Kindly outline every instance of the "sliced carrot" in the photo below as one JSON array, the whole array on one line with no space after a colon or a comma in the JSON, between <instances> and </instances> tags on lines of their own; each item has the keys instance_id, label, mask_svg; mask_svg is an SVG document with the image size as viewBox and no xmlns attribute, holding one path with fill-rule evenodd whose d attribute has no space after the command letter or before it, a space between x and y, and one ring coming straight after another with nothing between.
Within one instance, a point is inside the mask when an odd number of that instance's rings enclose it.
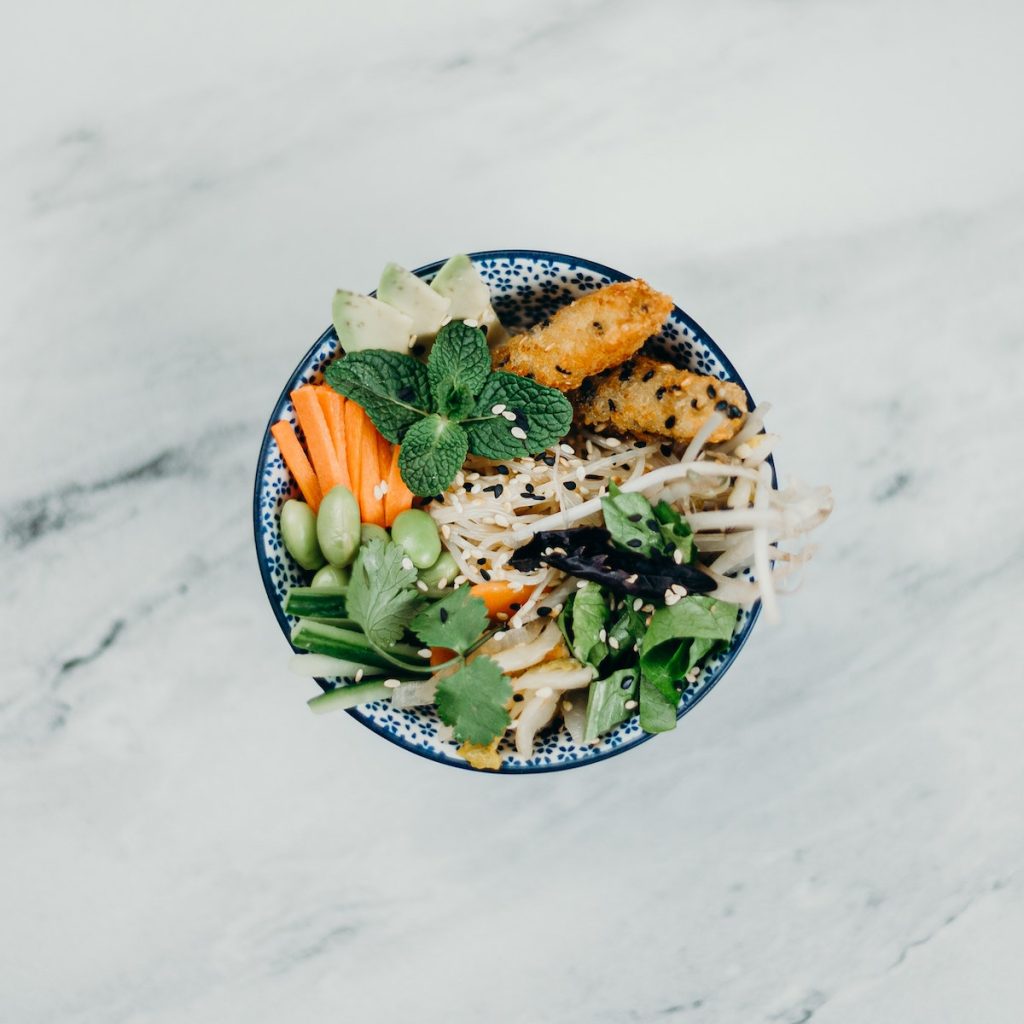
<instances>
[{"instance_id":1,"label":"sliced carrot","mask_svg":"<svg viewBox=\"0 0 1024 1024\"><path fill-rule=\"evenodd\" d=\"M385 518L388 528L392 525L396 517L402 512L412 507L414 496L402 479L398 464L400 453L400 446L393 447L387 479L388 489L385 496Z\"/></svg>"},{"instance_id":2,"label":"sliced carrot","mask_svg":"<svg viewBox=\"0 0 1024 1024\"><path fill-rule=\"evenodd\" d=\"M456 655L456 651L441 647L432 647L430 663L431 667L435 667L444 664L453 659Z\"/></svg>"},{"instance_id":3,"label":"sliced carrot","mask_svg":"<svg viewBox=\"0 0 1024 1024\"><path fill-rule=\"evenodd\" d=\"M361 455L364 443L364 428L370 424L362 409L354 401L346 400L343 409L347 467L350 480L350 488L358 500L361 493Z\"/></svg>"},{"instance_id":4,"label":"sliced carrot","mask_svg":"<svg viewBox=\"0 0 1024 1024\"><path fill-rule=\"evenodd\" d=\"M383 495L379 491L382 476L379 463L379 434L367 416L366 418L361 449L360 490L358 495L362 521L383 527L385 523Z\"/></svg>"},{"instance_id":5,"label":"sliced carrot","mask_svg":"<svg viewBox=\"0 0 1024 1024\"><path fill-rule=\"evenodd\" d=\"M521 605L526 602L530 592L528 588L524 586L515 587L507 581L496 580L472 585L471 594L484 600L489 617L493 619L504 613L509 618L517 609L512 608L513 603Z\"/></svg>"},{"instance_id":6,"label":"sliced carrot","mask_svg":"<svg viewBox=\"0 0 1024 1024\"><path fill-rule=\"evenodd\" d=\"M294 429L289 421L282 420L274 423L271 427L271 432L277 443L285 463L296 482L306 502L314 512L318 509L322 496L321 488L316 475L299 441Z\"/></svg>"},{"instance_id":7,"label":"sliced carrot","mask_svg":"<svg viewBox=\"0 0 1024 1024\"><path fill-rule=\"evenodd\" d=\"M318 389L318 398L325 417L338 462L339 482L350 490L352 489L346 454L344 414L345 398L330 388Z\"/></svg>"},{"instance_id":8,"label":"sliced carrot","mask_svg":"<svg viewBox=\"0 0 1024 1024\"><path fill-rule=\"evenodd\" d=\"M339 461L316 390L313 386L305 385L290 393L299 423L304 433L307 449L321 487L322 492L326 494L331 488L342 482Z\"/></svg>"}]
</instances>

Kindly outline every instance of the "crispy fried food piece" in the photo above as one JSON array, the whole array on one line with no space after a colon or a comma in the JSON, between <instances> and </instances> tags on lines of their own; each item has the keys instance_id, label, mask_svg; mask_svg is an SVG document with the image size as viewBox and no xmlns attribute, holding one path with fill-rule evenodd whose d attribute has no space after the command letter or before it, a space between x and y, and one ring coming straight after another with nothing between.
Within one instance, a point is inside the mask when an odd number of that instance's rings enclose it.
<instances>
[{"instance_id":1,"label":"crispy fried food piece","mask_svg":"<svg viewBox=\"0 0 1024 1024\"><path fill-rule=\"evenodd\" d=\"M654 290L642 279L612 284L581 297L559 311L549 320L520 335L511 338L493 351L494 368L534 378L540 383L565 392L578 388L586 378L619 364L637 352L646 340L657 332L673 307L672 298Z\"/></svg>"},{"instance_id":2,"label":"crispy fried food piece","mask_svg":"<svg viewBox=\"0 0 1024 1024\"><path fill-rule=\"evenodd\" d=\"M613 428L616 432L637 434L649 437L667 437L679 442L690 441L713 412L723 413L727 419L710 434L709 442L716 443L729 439L736 433L746 418L746 395L737 384L677 369L671 365L640 355L619 367L587 380L573 399L578 419L596 429Z\"/></svg>"},{"instance_id":3,"label":"crispy fried food piece","mask_svg":"<svg viewBox=\"0 0 1024 1024\"><path fill-rule=\"evenodd\" d=\"M502 737L495 737L490 744L482 745L466 742L461 745L458 752L473 768L496 771L500 769L503 757L496 751Z\"/></svg>"}]
</instances>

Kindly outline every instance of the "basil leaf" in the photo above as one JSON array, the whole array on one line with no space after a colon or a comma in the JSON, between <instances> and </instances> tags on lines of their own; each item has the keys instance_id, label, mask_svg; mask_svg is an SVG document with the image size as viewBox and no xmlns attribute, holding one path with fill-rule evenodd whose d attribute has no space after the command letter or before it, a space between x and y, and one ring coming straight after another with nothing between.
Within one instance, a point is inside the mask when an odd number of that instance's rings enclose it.
<instances>
[{"instance_id":1,"label":"basil leaf","mask_svg":"<svg viewBox=\"0 0 1024 1024\"><path fill-rule=\"evenodd\" d=\"M491 372L491 358L484 334L479 328L469 327L460 321L453 321L439 330L429 356L427 367L430 389L436 411L457 420L468 414Z\"/></svg>"},{"instance_id":2,"label":"basil leaf","mask_svg":"<svg viewBox=\"0 0 1024 1024\"><path fill-rule=\"evenodd\" d=\"M697 553L693 538L692 530L683 515L667 502L662 499L653 509L654 515L660 526L660 531L664 540L667 554L672 555L676 549L681 551L684 564L692 564L696 559Z\"/></svg>"},{"instance_id":3,"label":"basil leaf","mask_svg":"<svg viewBox=\"0 0 1024 1024\"><path fill-rule=\"evenodd\" d=\"M469 436L470 448L474 453L490 459L516 458L534 454L556 443L566 434L571 425L573 412L571 404L559 391L543 386L528 378L499 371L490 374L468 419L463 421ZM514 415L513 421L491 411L497 405L505 406L503 411ZM526 434L517 437L512 430Z\"/></svg>"},{"instance_id":4,"label":"basil leaf","mask_svg":"<svg viewBox=\"0 0 1024 1024\"><path fill-rule=\"evenodd\" d=\"M325 372L325 379L334 390L354 401L363 408L381 434L391 443L399 443L407 429L432 411L427 368L414 358L386 350L365 350L351 353L329 365Z\"/></svg>"},{"instance_id":5,"label":"basil leaf","mask_svg":"<svg viewBox=\"0 0 1024 1024\"><path fill-rule=\"evenodd\" d=\"M573 609L572 632L573 636L572 650L576 659L599 670L602 663L608 654L607 635L602 640L601 635L605 630L610 615L602 588L591 583L576 591Z\"/></svg>"},{"instance_id":6,"label":"basil leaf","mask_svg":"<svg viewBox=\"0 0 1024 1024\"><path fill-rule=\"evenodd\" d=\"M430 415L411 426L404 435L399 458L399 470L404 481L414 494L425 497L443 492L449 487L466 457L468 446L466 432L457 424L437 415Z\"/></svg>"},{"instance_id":7,"label":"basil leaf","mask_svg":"<svg viewBox=\"0 0 1024 1024\"><path fill-rule=\"evenodd\" d=\"M639 689L639 724L644 731L651 733L659 733L673 730L677 723L677 703L668 699L641 674Z\"/></svg>"},{"instance_id":8,"label":"basil leaf","mask_svg":"<svg viewBox=\"0 0 1024 1024\"><path fill-rule=\"evenodd\" d=\"M663 540L660 525L648 500L641 493L624 493L611 481L607 495L600 498L605 524L613 543L622 550L629 551L648 557L662 553Z\"/></svg>"},{"instance_id":9,"label":"basil leaf","mask_svg":"<svg viewBox=\"0 0 1024 1024\"><path fill-rule=\"evenodd\" d=\"M639 672L634 668L614 672L605 678L593 681L589 690L584 729L584 742L588 744L633 715L635 710L626 708L625 704L630 701L636 701L640 682Z\"/></svg>"}]
</instances>

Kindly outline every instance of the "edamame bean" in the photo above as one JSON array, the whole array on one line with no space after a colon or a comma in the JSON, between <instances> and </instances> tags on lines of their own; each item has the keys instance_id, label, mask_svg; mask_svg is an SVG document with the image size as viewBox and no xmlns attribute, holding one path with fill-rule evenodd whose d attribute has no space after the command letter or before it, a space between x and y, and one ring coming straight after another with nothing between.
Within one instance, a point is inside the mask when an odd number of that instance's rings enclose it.
<instances>
[{"instance_id":1,"label":"edamame bean","mask_svg":"<svg viewBox=\"0 0 1024 1024\"><path fill-rule=\"evenodd\" d=\"M387 544L391 539L388 533L384 528L372 523L363 523L360 529L360 541L361 545L366 545L372 540L379 540Z\"/></svg>"},{"instance_id":2,"label":"edamame bean","mask_svg":"<svg viewBox=\"0 0 1024 1024\"><path fill-rule=\"evenodd\" d=\"M280 528L284 546L293 559L304 569L315 570L324 565L325 559L318 543L317 532L317 517L305 502L290 498L283 504L280 515Z\"/></svg>"},{"instance_id":3,"label":"edamame bean","mask_svg":"<svg viewBox=\"0 0 1024 1024\"><path fill-rule=\"evenodd\" d=\"M392 526L392 540L400 545L417 568L426 568L432 566L440 555L441 543L437 528L431 516L420 509L408 509L397 516Z\"/></svg>"},{"instance_id":4,"label":"edamame bean","mask_svg":"<svg viewBox=\"0 0 1024 1024\"><path fill-rule=\"evenodd\" d=\"M323 554L332 566L343 567L351 563L358 550L360 538L360 527L359 506L352 492L342 485L336 485L322 499L317 518L317 537Z\"/></svg>"},{"instance_id":5,"label":"edamame bean","mask_svg":"<svg viewBox=\"0 0 1024 1024\"><path fill-rule=\"evenodd\" d=\"M319 569L311 581L311 587L319 589L323 588L347 590L350 577L349 570L328 564Z\"/></svg>"},{"instance_id":6,"label":"edamame bean","mask_svg":"<svg viewBox=\"0 0 1024 1024\"><path fill-rule=\"evenodd\" d=\"M439 585L444 579L446 588L451 587L453 581L460 571L457 563L451 553L445 549L430 567L419 571L419 579L427 585L428 589L427 593L431 596L442 596L446 591L439 590Z\"/></svg>"}]
</instances>

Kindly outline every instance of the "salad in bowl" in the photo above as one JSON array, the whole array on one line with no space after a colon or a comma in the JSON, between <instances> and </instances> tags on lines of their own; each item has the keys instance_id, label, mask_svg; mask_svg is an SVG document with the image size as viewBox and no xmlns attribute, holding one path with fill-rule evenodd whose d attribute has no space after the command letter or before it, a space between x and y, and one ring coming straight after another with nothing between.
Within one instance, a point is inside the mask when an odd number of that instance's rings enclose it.
<instances>
[{"instance_id":1,"label":"salad in bowl","mask_svg":"<svg viewBox=\"0 0 1024 1024\"><path fill-rule=\"evenodd\" d=\"M761 610L776 619L779 592L814 553L804 539L832 510L830 490L797 485L779 489L772 456L777 441L732 366L697 324L648 283L575 257L511 249L455 257L411 272L389 263L374 296L339 290L333 299L333 323L296 369L272 415L260 454L254 508L257 549L267 594L294 650L292 668L322 689L308 703L315 712L345 709L385 737L424 755L462 767L507 772L548 770L593 762L669 730L716 683L738 652Z\"/></svg>"}]
</instances>

